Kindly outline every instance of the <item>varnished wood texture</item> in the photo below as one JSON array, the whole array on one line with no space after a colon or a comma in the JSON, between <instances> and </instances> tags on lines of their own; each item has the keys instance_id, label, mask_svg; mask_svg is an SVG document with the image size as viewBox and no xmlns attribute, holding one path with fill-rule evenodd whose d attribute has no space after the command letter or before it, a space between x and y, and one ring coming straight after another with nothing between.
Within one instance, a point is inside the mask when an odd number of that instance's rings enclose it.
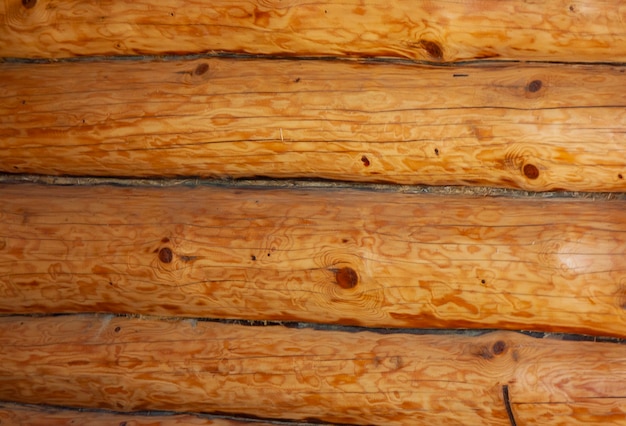
<instances>
[{"instance_id":1,"label":"varnished wood texture","mask_svg":"<svg viewBox=\"0 0 626 426\"><path fill-rule=\"evenodd\" d=\"M307 2L299 0L257 0L249 1L217 0L112 1L56 0L3 0L0 4L0 56L46 58L99 55L123 55L208 52L221 51L279 55L371 57L375 56L408 58L436 62L481 59L548 61L626 62L626 5L621 0L589 0L574 2L567 0L550 0L539 2L528 0L488 0L457 2L357 0Z\"/></svg>"},{"instance_id":2,"label":"varnished wood texture","mask_svg":"<svg viewBox=\"0 0 626 426\"><path fill-rule=\"evenodd\" d=\"M295 177L440 185L485 185L533 190L626 191L626 67L505 65L439 68L385 64L358 64L342 62L202 59L191 61L152 62L132 61L43 64L0 64L0 172L112 176Z\"/></svg>"},{"instance_id":3,"label":"varnished wood texture","mask_svg":"<svg viewBox=\"0 0 626 426\"><path fill-rule=\"evenodd\" d=\"M173 410L191 412L221 412L287 419L317 419L334 423L396 425L510 425L503 386L507 386L508 403L518 424L563 424L552 421L552 410L569 413L567 425L583 424L590 418L602 419L601 425L626 425L626 401L623 389L626 378L626 347L619 344L541 340L508 332L498 332L478 337L447 335L381 335L370 332L352 333L276 327L254 327L190 321L176 321L80 316L40 318L10 317L0 318L0 398L9 401L127 410Z\"/></svg>"},{"instance_id":4,"label":"varnished wood texture","mask_svg":"<svg viewBox=\"0 0 626 426\"><path fill-rule=\"evenodd\" d=\"M626 336L626 206L624 201L460 197L339 190L296 190L230 189L211 187L183 188L50 187L27 185L7 185L0 188L0 313L105 312L264 320L292 320L378 327L535 329Z\"/></svg>"},{"instance_id":5,"label":"varnished wood texture","mask_svg":"<svg viewBox=\"0 0 626 426\"><path fill-rule=\"evenodd\" d=\"M217 418L210 418L206 416L183 415L143 414L115 414L104 412L83 411L45 407L29 406L7 403L0 403L0 425L7 426L17 425L34 426L160 426L276 426L276 423L270 423L254 421L232 420ZM282 426L289 426L289 423L281 423ZM293 426L298 426L302 423L293 423Z\"/></svg>"}]
</instances>

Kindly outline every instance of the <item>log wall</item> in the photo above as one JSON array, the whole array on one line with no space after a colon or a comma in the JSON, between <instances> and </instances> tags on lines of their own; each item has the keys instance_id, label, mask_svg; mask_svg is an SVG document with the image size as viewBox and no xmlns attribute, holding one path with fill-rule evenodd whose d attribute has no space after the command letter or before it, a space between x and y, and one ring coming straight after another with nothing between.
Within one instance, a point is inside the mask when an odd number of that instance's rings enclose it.
<instances>
[{"instance_id":1,"label":"log wall","mask_svg":"<svg viewBox=\"0 0 626 426\"><path fill-rule=\"evenodd\" d=\"M0 10L0 424L67 425L71 424L342 425L572 425L583 424L626 425L626 262L626 4L606 0L438 2L421 1L188 1L4 0Z\"/></svg>"}]
</instances>

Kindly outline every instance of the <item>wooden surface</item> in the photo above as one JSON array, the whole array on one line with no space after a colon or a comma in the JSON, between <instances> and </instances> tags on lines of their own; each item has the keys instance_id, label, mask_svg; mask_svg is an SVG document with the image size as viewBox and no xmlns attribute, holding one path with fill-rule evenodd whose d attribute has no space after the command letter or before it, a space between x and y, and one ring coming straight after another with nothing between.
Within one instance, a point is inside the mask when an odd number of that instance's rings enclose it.
<instances>
[{"instance_id":1,"label":"wooden surface","mask_svg":"<svg viewBox=\"0 0 626 426\"><path fill-rule=\"evenodd\" d=\"M455 2L359 0L305 2L301 1L164 0L156 4L147 0L127 2L31 0L4 0L0 5L0 56L15 57L53 58L98 55L122 55L215 52L229 52L294 56L398 57L436 62L481 59L546 61L626 62L626 6L622 1L604 0L587 0L583 2L564 0L532 1L528 0Z\"/></svg>"},{"instance_id":2,"label":"wooden surface","mask_svg":"<svg viewBox=\"0 0 626 426\"><path fill-rule=\"evenodd\" d=\"M338 190L250 189L207 187L136 188L5 185L0 190L0 313L108 312L176 316L302 321L383 327L496 328L575 332L626 337L626 201L492 198Z\"/></svg>"},{"instance_id":3,"label":"wooden surface","mask_svg":"<svg viewBox=\"0 0 626 426\"><path fill-rule=\"evenodd\" d=\"M23 405L0 402L0 425L57 426L174 426L183 426L187 425L200 426L271 426L277 424L264 422L222 419L218 418L210 418L206 416L150 414L116 414L104 412L94 412L55 408ZM282 426L289 426L289 423L281 423ZM301 425L294 422L293 426Z\"/></svg>"},{"instance_id":4,"label":"wooden surface","mask_svg":"<svg viewBox=\"0 0 626 426\"><path fill-rule=\"evenodd\" d=\"M1 172L89 176L169 176L306 178L436 185L484 185L532 190L626 191L626 67L506 65L439 68L386 64L356 64L347 62L203 59L190 61L146 62L125 61L45 64L0 64L0 123L0 168Z\"/></svg>"},{"instance_id":5,"label":"wooden surface","mask_svg":"<svg viewBox=\"0 0 626 426\"><path fill-rule=\"evenodd\" d=\"M490 198L330 189L247 189L240 187L63 187L13 184L0 187L0 425L119 425L187 424L223 426L293 424L298 421L390 425L626 425L626 345L535 339L503 330L481 336L327 331L277 326L256 327L201 321L207 319L301 322L386 328L455 328L551 331L626 338L626 199ZM606 0L573 1L489 0L458 2L355 0L304 2L297 0L175 0L151 1L5 0L0 2L0 174L148 178L297 178L406 184L487 186L538 191L626 192L626 2ZM245 418L275 419L267 423L245 422ZM132 314L123 318L94 312Z\"/></svg>"},{"instance_id":6,"label":"wooden surface","mask_svg":"<svg viewBox=\"0 0 626 426\"><path fill-rule=\"evenodd\" d=\"M317 419L334 423L401 425L510 425L503 388L507 386L508 404L518 424L537 423L528 419L541 419L541 425L561 424L551 421L553 406L571 412L568 424L583 424L591 415L603 416L603 424L626 424L626 399L623 394L626 375L626 346L606 343L541 340L503 331L477 337L450 335L380 335L372 332L350 333L276 327L254 327L190 321L167 321L74 315L42 318L0 317L0 398L9 401L127 410L174 410L192 412L219 412L285 419ZM532 405L532 418L528 417L527 405Z\"/></svg>"}]
</instances>

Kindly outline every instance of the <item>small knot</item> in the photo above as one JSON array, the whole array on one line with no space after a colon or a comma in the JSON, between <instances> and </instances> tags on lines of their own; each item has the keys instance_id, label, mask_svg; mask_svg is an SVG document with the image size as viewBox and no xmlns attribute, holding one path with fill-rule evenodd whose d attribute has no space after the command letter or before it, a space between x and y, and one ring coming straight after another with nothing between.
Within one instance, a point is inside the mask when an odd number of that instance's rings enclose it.
<instances>
[{"instance_id":1,"label":"small knot","mask_svg":"<svg viewBox=\"0 0 626 426\"><path fill-rule=\"evenodd\" d=\"M22 0L22 4L26 9L30 9L32 8L36 5L37 1L38 0Z\"/></svg>"},{"instance_id":2,"label":"small knot","mask_svg":"<svg viewBox=\"0 0 626 426\"><path fill-rule=\"evenodd\" d=\"M527 89L529 92L534 93L538 91L542 88L542 81L540 80L533 80L528 84Z\"/></svg>"},{"instance_id":3,"label":"small knot","mask_svg":"<svg viewBox=\"0 0 626 426\"><path fill-rule=\"evenodd\" d=\"M194 72L195 75L202 75L206 73L209 69L209 65L205 63L202 63L197 66Z\"/></svg>"},{"instance_id":4,"label":"small knot","mask_svg":"<svg viewBox=\"0 0 626 426\"><path fill-rule=\"evenodd\" d=\"M525 164L523 168L523 172L525 176L529 179L533 180L538 178L539 176L539 171L535 165L531 164Z\"/></svg>"},{"instance_id":5,"label":"small knot","mask_svg":"<svg viewBox=\"0 0 626 426\"><path fill-rule=\"evenodd\" d=\"M498 340L500 341L497 341L493 344L492 351L495 355L499 355L503 353L505 351L506 347L506 343L504 341Z\"/></svg>"},{"instance_id":6,"label":"small knot","mask_svg":"<svg viewBox=\"0 0 626 426\"><path fill-rule=\"evenodd\" d=\"M419 44L428 54L431 58L440 61L443 59L443 50L440 44L436 42L428 40L420 40Z\"/></svg>"},{"instance_id":7,"label":"small knot","mask_svg":"<svg viewBox=\"0 0 626 426\"><path fill-rule=\"evenodd\" d=\"M358 284L358 276L356 272L353 268L348 267L344 267L336 271L336 281L339 286L344 289L348 289L353 288Z\"/></svg>"},{"instance_id":8,"label":"small knot","mask_svg":"<svg viewBox=\"0 0 626 426\"><path fill-rule=\"evenodd\" d=\"M169 263L171 262L173 258L173 254L170 248L165 247L165 248L160 249L159 253L158 254L159 260L164 263Z\"/></svg>"}]
</instances>

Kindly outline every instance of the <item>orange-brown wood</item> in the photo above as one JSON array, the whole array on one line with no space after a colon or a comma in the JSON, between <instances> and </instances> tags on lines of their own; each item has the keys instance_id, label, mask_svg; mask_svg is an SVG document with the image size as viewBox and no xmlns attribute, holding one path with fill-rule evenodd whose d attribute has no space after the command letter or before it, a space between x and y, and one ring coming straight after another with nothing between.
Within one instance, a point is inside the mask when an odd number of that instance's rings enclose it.
<instances>
[{"instance_id":1,"label":"orange-brown wood","mask_svg":"<svg viewBox=\"0 0 626 426\"><path fill-rule=\"evenodd\" d=\"M491 198L342 190L250 189L208 187L184 188L54 187L30 185L2 185L0 193L0 313L106 312L263 320L288 320L382 327L497 328L547 330L626 336L626 200L605 201L525 198Z\"/></svg>"},{"instance_id":2,"label":"orange-brown wood","mask_svg":"<svg viewBox=\"0 0 626 426\"><path fill-rule=\"evenodd\" d=\"M478 337L447 335L381 335L371 332L351 333L277 327L252 327L202 322L79 316L39 318L13 317L0 318L0 398L10 401L127 410L170 410L192 412L223 412L294 420L314 418L334 423L401 425L512 425L506 410L507 401L518 424L563 424L552 420L553 409L570 412L567 425L584 424L590 418L603 416L604 424L626 425L626 400L623 389L626 376L626 345L603 343L541 340L503 331ZM532 418L525 408L533 403Z\"/></svg>"},{"instance_id":3,"label":"orange-brown wood","mask_svg":"<svg viewBox=\"0 0 626 426\"><path fill-rule=\"evenodd\" d=\"M205 426L270 426L277 423L270 423L254 421L232 420L217 418L210 418L206 416L183 415L143 414L116 414L104 412L82 411L47 407L29 406L0 402L0 425L56 426L75 426L79 425L98 426L174 426L198 425ZM288 422L280 424L287 426ZM299 422L292 425L298 426Z\"/></svg>"},{"instance_id":4,"label":"orange-brown wood","mask_svg":"<svg viewBox=\"0 0 626 426\"><path fill-rule=\"evenodd\" d=\"M591 0L576 3L569 0L550 0L539 2L525 0L456 2L359 0L305 2L301 0L257 0L249 1L217 0L180 0L113 2L74 0L4 0L0 5L0 56L47 58L98 55L123 55L208 52L221 51L281 55L371 57L375 56L409 58L436 62L484 59L546 61L626 62L626 6L621 1Z\"/></svg>"},{"instance_id":5,"label":"orange-brown wood","mask_svg":"<svg viewBox=\"0 0 626 426\"><path fill-rule=\"evenodd\" d=\"M540 424L568 425L577 422L581 424L594 425L600 425L611 424L622 425L626 424L626 417L624 414L623 409L619 408L620 403L615 401L620 399L623 393L619 393L617 397L595 398L589 401L580 400L576 407L558 401L539 404L533 403L527 403L515 404L517 425Z\"/></svg>"},{"instance_id":6,"label":"orange-brown wood","mask_svg":"<svg viewBox=\"0 0 626 426\"><path fill-rule=\"evenodd\" d=\"M506 65L440 68L386 64L360 64L341 62L201 59L192 61L152 62L127 61L41 64L0 64L0 123L0 172L112 176L170 176L307 178L437 185L485 185L533 190L626 191L626 67Z\"/></svg>"}]
</instances>

